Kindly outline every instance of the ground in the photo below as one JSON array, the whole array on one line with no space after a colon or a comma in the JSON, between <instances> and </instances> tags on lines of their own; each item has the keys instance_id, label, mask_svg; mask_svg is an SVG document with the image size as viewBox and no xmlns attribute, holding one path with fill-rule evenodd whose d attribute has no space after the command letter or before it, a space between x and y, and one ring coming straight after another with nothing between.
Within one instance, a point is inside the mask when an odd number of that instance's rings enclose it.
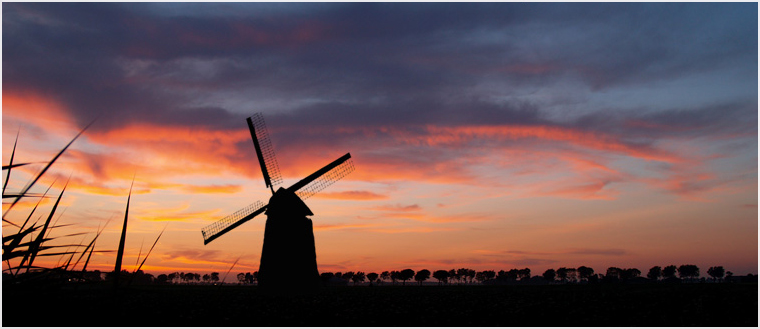
<instances>
[{"instance_id":1,"label":"ground","mask_svg":"<svg viewBox=\"0 0 760 329\"><path fill-rule=\"evenodd\" d=\"M2 326L298 326L596 326L758 326L758 284L696 284L626 284L507 286L390 286L326 287L315 291L294 293L264 292L253 286L209 286L171 285L133 286L115 293L106 285L92 285L34 288L3 285Z\"/></svg>"}]
</instances>

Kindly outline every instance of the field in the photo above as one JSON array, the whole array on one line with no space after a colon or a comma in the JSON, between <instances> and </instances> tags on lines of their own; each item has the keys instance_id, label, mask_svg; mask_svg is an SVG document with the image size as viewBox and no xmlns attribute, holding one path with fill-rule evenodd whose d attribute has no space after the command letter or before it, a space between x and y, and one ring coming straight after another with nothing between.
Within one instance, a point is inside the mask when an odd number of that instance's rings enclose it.
<instances>
[{"instance_id":1,"label":"field","mask_svg":"<svg viewBox=\"0 0 760 329\"><path fill-rule=\"evenodd\" d=\"M302 326L749 326L758 327L758 284L599 284L594 285L480 286L422 286L326 287L316 291L285 294L266 293L253 286L194 286L190 285L134 286L127 290L114 293L106 286L71 286L32 289L3 285L3 326Z\"/></svg>"}]
</instances>

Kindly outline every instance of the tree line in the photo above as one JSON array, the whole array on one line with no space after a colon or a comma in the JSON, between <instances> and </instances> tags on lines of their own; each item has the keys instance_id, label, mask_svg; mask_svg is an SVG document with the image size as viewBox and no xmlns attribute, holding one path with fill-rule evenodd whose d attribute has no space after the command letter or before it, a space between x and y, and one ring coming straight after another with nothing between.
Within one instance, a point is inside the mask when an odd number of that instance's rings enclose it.
<instances>
[{"instance_id":1,"label":"tree line","mask_svg":"<svg viewBox=\"0 0 760 329\"><path fill-rule=\"evenodd\" d=\"M349 283L356 285L368 283L370 285L380 284L405 285L409 281L415 281L419 285L432 278L440 285L451 284L467 285L472 284L552 284L591 283L679 281L694 282L701 281L705 282L742 281L756 282L757 278L751 274L734 278L734 274L720 266L713 266L706 271L711 279L700 278L700 269L695 265L688 264L679 266L671 265L663 267L655 266L649 269L644 277L638 268L626 268L610 267L603 273L596 273L593 268L585 266L575 268L567 267L546 270L540 275L534 275L529 268L494 271L490 270L478 271L467 268L431 271L426 269L416 271L409 269L366 273L362 271L324 272L319 275L324 285L345 285ZM203 274L190 272L176 272L154 276L141 270L131 273L123 269L120 276L123 282L139 284L217 284L221 281L219 272ZM88 282L111 281L115 280L115 272L85 271L69 271L57 270L50 273L69 282ZM238 284L257 284L258 272L254 272L238 273L236 277ZM4 279L9 275L3 274Z\"/></svg>"},{"instance_id":2,"label":"tree line","mask_svg":"<svg viewBox=\"0 0 760 329\"><path fill-rule=\"evenodd\" d=\"M529 268L494 271L490 270L478 271L467 268L431 271L426 269L415 271L411 269L367 273L360 271L334 272L324 272L319 275L324 284L345 284L351 282L355 285L367 282L371 285L389 283L394 285L400 282L404 286L407 281L414 280L420 285L432 277L441 285L446 284L493 284L515 282L551 283L602 282L627 282L641 277L642 272L636 268L627 268L609 267L604 274L595 273L594 269L586 266L575 268L561 267L557 269L548 269L540 275L532 276ZM700 270L696 265L687 264L679 266L671 265L665 267L655 266L649 269L646 278L652 281L658 281L662 280L671 281L678 280L695 281L699 280ZM726 272L722 266L709 267L707 272L713 282L721 282L725 278L734 277L731 271ZM240 284L252 284L257 282L258 272L238 273L237 278Z\"/></svg>"}]
</instances>

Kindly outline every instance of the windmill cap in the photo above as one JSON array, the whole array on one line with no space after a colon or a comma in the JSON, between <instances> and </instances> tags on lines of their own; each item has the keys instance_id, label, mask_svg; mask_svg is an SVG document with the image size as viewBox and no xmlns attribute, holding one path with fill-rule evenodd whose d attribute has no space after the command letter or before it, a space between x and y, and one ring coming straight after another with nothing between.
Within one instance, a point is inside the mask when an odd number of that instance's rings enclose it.
<instances>
[{"instance_id":1,"label":"windmill cap","mask_svg":"<svg viewBox=\"0 0 760 329\"><path fill-rule=\"evenodd\" d=\"M280 187L270 199L266 212L267 215L278 214L284 214L298 216L312 216L313 214L306 204L293 192L287 189Z\"/></svg>"}]
</instances>

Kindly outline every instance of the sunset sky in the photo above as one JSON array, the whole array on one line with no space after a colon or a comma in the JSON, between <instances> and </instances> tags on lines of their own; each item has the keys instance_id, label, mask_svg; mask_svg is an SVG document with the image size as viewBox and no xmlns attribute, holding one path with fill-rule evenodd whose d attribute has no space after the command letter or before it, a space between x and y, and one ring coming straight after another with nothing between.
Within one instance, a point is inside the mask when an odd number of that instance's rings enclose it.
<instances>
[{"instance_id":1,"label":"sunset sky","mask_svg":"<svg viewBox=\"0 0 760 329\"><path fill-rule=\"evenodd\" d=\"M550 268L587 266L602 274L610 266L646 271L653 266L696 264L704 277L708 267L721 265L738 275L758 272L758 3L636 3L630 4L492 3L470 4L440 3L186 3L2 3L2 162L8 164L17 132L19 136L14 162L35 162L12 172L7 192L18 192L84 125L97 120L48 171L32 191L41 194L55 180L51 194L56 197L70 177L58 223L74 225L52 231L52 237L81 232L88 234L59 240L72 243L89 242L99 227L105 227L89 269L112 270L123 218L130 184L135 176L124 264L130 271L163 229L167 229L143 269L152 274L180 271L225 273L239 257L231 275L258 270L265 219L262 215L205 246L200 231L205 226L258 200L267 202L272 193L265 187L245 118L262 112L286 187L350 151L357 170L306 202L313 212L319 271L439 270L464 267L493 271L529 267L535 276ZM27 198L5 215L20 224L38 200ZM46 257L38 265L55 266L59 257ZM50 209L56 198L49 198L43 208ZM3 233L16 232L4 222Z\"/></svg>"}]
</instances>

